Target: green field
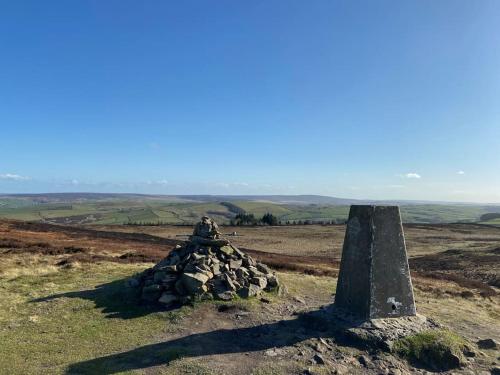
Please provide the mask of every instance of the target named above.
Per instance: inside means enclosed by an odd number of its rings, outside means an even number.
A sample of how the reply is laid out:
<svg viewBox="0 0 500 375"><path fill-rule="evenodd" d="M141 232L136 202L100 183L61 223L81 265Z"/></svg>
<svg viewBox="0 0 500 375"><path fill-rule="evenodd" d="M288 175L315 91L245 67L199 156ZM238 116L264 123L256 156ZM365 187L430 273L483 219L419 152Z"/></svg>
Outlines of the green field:
<svg viewBox="0 0 500 375"><path fill-rule="evenodd" d="M500 219L496 219L492 220L486 221L482 221L479 223L484 224L498 226L500 226Z"/></svg>
<svg viewBox="0 0 500 375"><path fill-rule="evenodd" d="M343 222L347 219L349 205L307 204L281 204L268 201L233 200L229 206L217 201L199 202L201 201L181 202L158 198L125 197L121 198L79 199L60 201L28 197L24 198L0 197L0 217L29 221L40 221L64 224L98 224L102 225L141 224L193 224L203 215L209 215L222 224L229 223L239 209L252 214L258 218L267 213L273 213L282 223ZM479 222L482 214L499 211L499 207L467 205L416 204L400 206L404 222L421 223ZM496 219L482 223L496 225L500 225L500 220Z"/></svg>

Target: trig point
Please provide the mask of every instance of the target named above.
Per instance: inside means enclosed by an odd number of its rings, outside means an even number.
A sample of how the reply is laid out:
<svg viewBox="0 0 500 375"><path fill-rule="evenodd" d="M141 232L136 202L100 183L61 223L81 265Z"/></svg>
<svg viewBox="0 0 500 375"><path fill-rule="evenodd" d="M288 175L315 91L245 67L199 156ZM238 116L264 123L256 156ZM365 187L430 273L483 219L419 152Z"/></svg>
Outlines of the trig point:
<svg viewBox="0 0 500 375"><path fill-rule="evenodd" d="M386 318L416 315L416 311L408 263L404 235L398 206L383 206L353 205L350 209L343 249L335 302L336 307L356 315L364 319Z"/></svg>

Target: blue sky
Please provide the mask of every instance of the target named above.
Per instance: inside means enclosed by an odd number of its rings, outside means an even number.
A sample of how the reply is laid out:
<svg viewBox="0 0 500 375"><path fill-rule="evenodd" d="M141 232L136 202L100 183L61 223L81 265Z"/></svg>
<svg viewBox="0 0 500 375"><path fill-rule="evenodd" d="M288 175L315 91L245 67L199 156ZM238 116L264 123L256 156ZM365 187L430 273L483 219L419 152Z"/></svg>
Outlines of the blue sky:
<svg viewBox="0 0 500 375"><path fill-rule="evenodd" d="M3 1L0 16L0 193L27 192L84 191L184 194L317 194L358 198L500 202L500 1L427 0L401 1L272 1L95 1Z"/></svg>

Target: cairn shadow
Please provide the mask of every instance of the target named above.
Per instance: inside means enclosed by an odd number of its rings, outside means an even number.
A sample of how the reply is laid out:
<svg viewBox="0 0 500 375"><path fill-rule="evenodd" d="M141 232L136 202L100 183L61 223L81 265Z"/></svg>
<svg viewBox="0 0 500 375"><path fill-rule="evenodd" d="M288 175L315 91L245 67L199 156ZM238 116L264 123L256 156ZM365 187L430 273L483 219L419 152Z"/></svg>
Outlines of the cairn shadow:
<svg viewBox="0 0 500 375"><path fill-rule="evenodd" d="M299 314L295 319L278 321L273 323L244 328L228 329L222 329L204 333L195 334L159 343L143 346L129 351L80 362L70 365L65 374L112 374L134 370L139 370L161 365L167 365L172 361L179 358L188 358L212 355L240 353L260 351L275 348L287 347L311 338L328 337L343 345L361 348L366 348L366 343L360 342L345 334L345 328L358 326L354 323L338 325L332 317L335 309L332 304L325 308Z"/></svg>
<svg viewBox="0 0 500 375"><path fill-rule="evenodd" d="M50 296L34 299L29 302L35 303L44 302L62 298L75 298L89 300L94 302L96 308L100 309L107 318L132 319L147 315L155 312L172 310L176 308L167 309L159 304L146 304L141 301L139 289L127 287L126 282L129 278L125 278L111 282L99 285L92 289L55 294Z"/></svg>

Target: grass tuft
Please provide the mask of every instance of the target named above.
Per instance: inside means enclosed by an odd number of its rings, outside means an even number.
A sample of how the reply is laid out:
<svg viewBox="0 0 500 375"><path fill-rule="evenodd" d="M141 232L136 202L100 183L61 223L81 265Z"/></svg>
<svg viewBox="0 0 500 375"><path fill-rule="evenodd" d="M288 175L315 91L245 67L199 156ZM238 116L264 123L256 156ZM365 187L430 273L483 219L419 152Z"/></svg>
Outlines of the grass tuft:
<svg viewBox="0 0 500 375"><path fill-rule="evenodd" d="M394 352L415 364L437 371L444 371L459 367L464 363L465 359L463 353L466 347L466 342L463 338L448 330L443 329L441 330L427 331L406 337L395 342L393 348Z"/></svg>

